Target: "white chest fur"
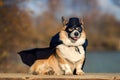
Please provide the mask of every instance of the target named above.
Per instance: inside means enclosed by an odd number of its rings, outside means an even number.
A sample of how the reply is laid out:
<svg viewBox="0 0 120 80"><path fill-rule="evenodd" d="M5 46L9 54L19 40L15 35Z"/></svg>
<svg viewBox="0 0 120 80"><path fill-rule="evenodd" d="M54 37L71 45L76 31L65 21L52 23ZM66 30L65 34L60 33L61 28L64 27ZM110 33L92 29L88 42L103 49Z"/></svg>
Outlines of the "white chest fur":
<svg viewBox="0 0 120 80"><path fill-rule="evenodd" d="M85 54L84 48L82 46L78 46L79 49L79 51L77 51L75 50L75 47L69 47L63 44L57 46L57 48L59 49L62 55L65 59L69 60L70 62L74 63L80 60L80 59L84 58L84 54ZM80 51L80 52L79 52Z"/></svg>

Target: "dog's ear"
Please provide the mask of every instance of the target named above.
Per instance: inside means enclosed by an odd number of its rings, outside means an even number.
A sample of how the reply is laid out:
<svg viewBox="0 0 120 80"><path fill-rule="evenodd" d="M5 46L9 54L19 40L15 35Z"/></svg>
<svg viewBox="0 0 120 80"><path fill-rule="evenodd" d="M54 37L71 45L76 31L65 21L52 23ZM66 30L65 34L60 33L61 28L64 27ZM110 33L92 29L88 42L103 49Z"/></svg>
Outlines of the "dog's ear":
<svg viewBox="0 0 120 80"><path fill-rule="evenodd" d="M83 22L84 19L82 18L84 17L80 18L80 22L83 26L84 24L84 20Z"/></svg>
<svg viewBox="0 0 120 80"><path fill-rule="evenodd" d="M66 25L68 22L64 17L63 15L61 18L63 26L67 26Z"/></svg>
<svg viewBox="0 0 120 80"><path fill-rule="evenodd" d="M64 17L63 15L61 18L63 26L63 30L65 30L67 26L66 25L68 22Z"/></svg>
<svg viewBox="0 0 120 80"><path fill-rule="evenodd" d="M82 18L84 17L80 18L80 22L83 29L84 29L84 18Z"/></svg>

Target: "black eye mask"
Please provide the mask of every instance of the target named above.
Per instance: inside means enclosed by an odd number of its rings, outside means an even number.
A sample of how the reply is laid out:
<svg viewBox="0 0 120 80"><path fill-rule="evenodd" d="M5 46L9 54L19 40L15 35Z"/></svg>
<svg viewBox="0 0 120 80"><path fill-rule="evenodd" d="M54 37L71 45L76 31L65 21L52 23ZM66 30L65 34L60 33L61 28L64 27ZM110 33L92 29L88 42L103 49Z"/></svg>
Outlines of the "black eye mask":
<svg viewBox="0 0 120 80"><path fill-rule="evenodd" d="M70 33L75 30L79 31L81 34L82 30L82 27L77 25L75 25L71 27L67 27L66 30L69 34Z"/></svg>
<svg viewBox="0 0 120 80"><path fill-rule="evenodd" d="M70 18L68 23L66 24L67 26L66 31L69 33L73 32L71 31L74 30L78 30L81 34L82 30L81 24L82 25L79 20L79 18ZM71 28L73 30L69 30ZM80 29L77 29L78 28Z"/></svg>

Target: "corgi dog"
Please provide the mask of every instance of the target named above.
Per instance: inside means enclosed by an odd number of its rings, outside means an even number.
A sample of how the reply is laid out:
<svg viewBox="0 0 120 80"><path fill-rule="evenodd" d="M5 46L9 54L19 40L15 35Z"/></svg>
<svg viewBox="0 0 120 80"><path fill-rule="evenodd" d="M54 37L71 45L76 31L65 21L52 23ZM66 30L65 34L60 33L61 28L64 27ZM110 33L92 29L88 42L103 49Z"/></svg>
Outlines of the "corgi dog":
<svg viewBox="0 0 120 80"><path fill-rule="evenodd" d="M68 20L70 21L68 21L63 17L62 16L63 29L58 33L54 36L52 38L50 45L50 47L54 48L54 50L52 54L46 59L41 59L35 60L35 61L30 68L30 73L34 74L47 75L70 75L75 74L80 75L84 74L84 71L82 69L85 59L85 55L87 44L86 34L84 29L82 20L78 19L80 18L73 17Z"/></svg>

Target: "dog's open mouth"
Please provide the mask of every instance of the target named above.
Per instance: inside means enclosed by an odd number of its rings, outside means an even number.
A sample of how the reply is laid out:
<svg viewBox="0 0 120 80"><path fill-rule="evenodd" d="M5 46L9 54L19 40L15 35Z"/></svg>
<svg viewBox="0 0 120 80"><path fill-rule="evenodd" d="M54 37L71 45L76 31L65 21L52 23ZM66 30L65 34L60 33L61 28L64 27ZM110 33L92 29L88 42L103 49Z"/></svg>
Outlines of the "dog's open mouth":
<svg viewBox="0 0 120 80"><path fill-rule="evenodd" d="M73 40L76 41L80 38L78 37L72 37Z"/></svg>

